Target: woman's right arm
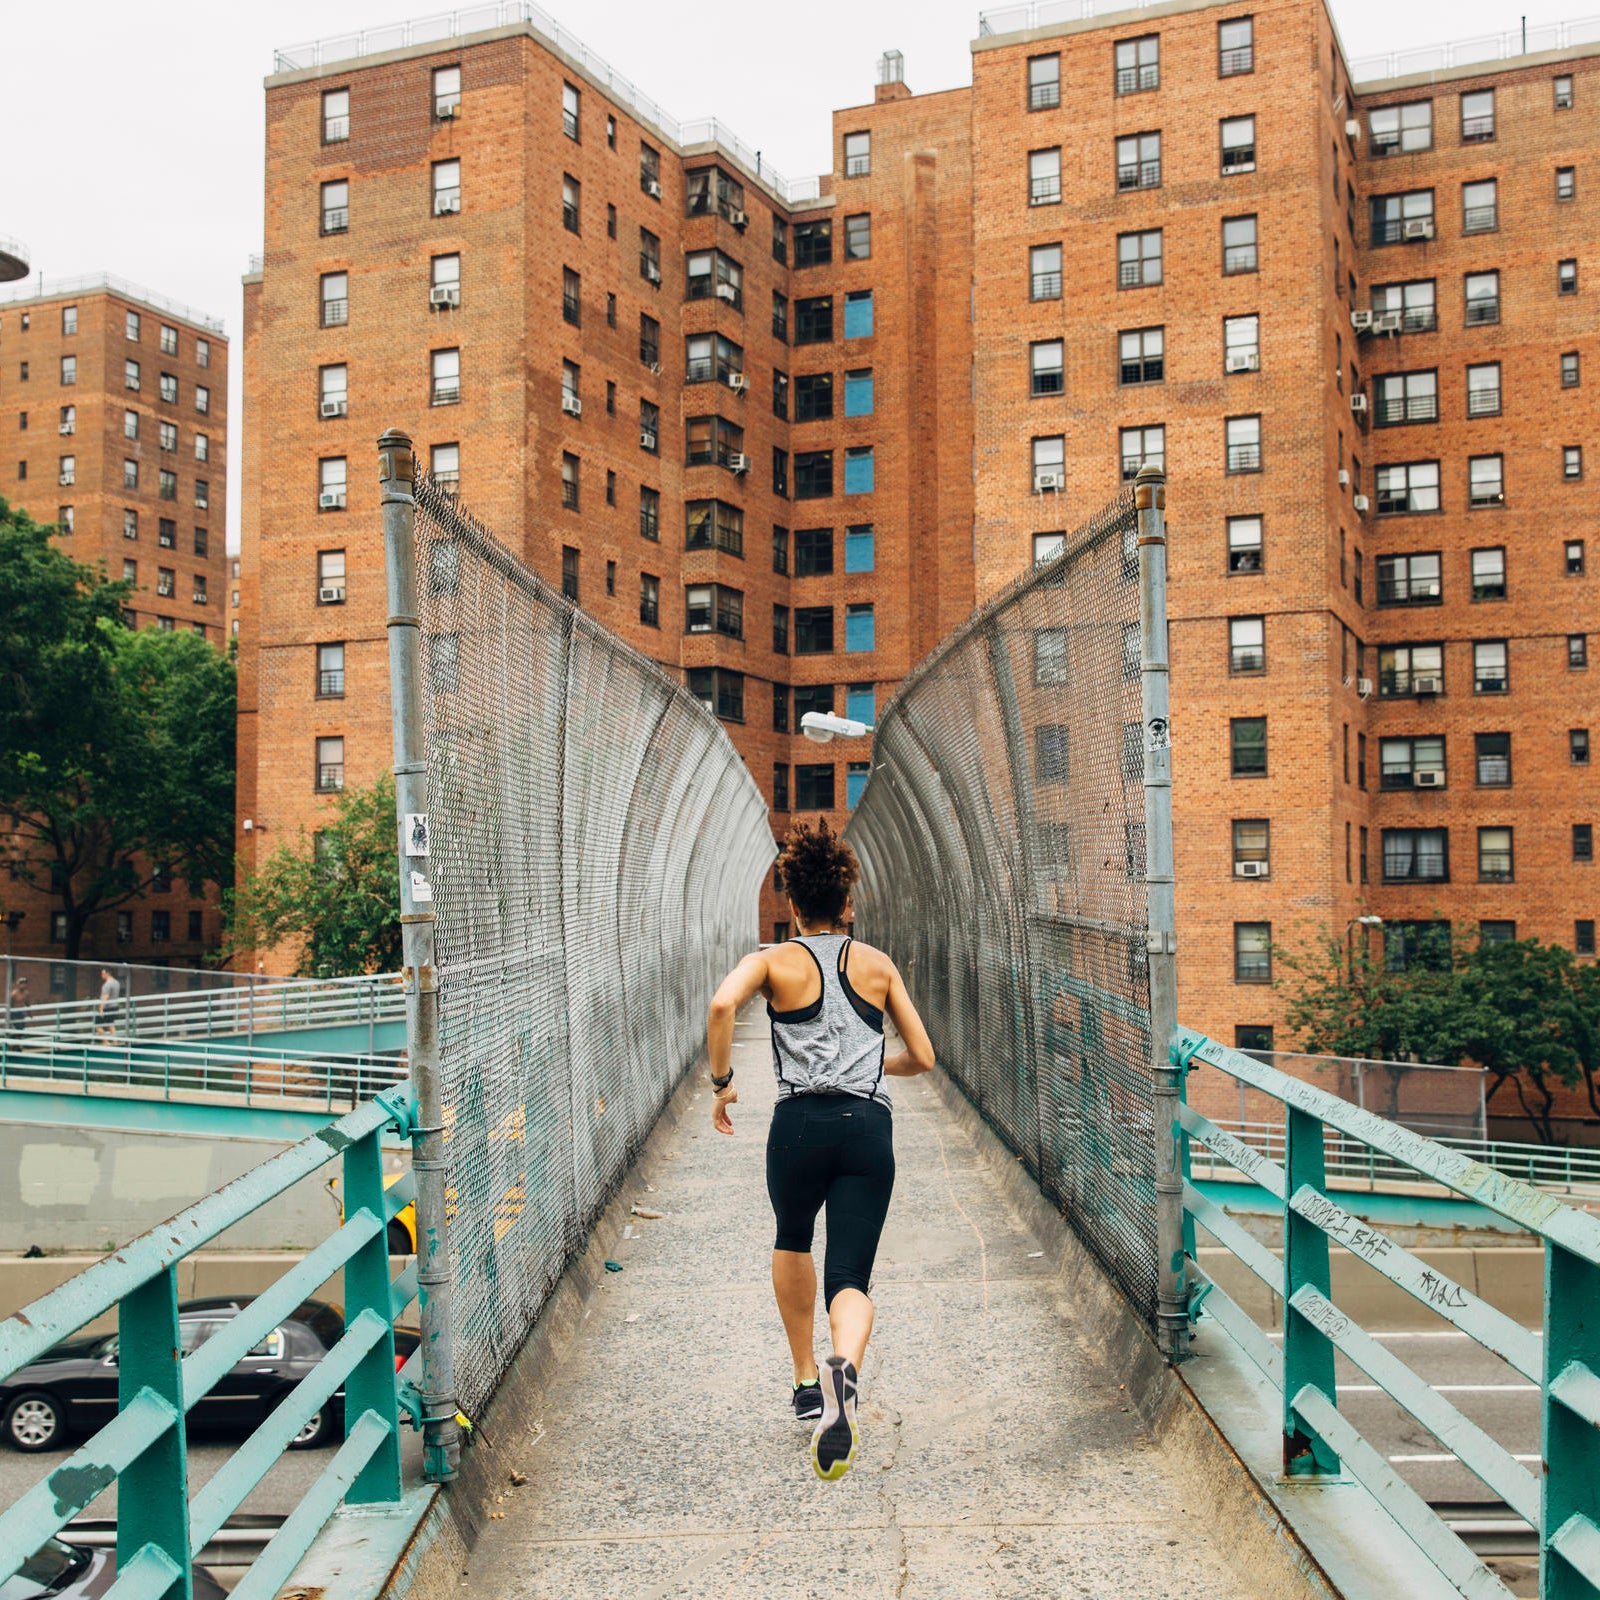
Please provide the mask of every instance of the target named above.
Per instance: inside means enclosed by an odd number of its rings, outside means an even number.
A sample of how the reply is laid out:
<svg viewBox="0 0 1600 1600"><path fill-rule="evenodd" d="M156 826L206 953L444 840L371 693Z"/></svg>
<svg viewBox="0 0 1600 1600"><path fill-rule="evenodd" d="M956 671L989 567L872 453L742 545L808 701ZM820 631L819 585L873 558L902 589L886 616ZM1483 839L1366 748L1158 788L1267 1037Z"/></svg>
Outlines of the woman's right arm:
<svg viewBox="0 0 1600 1600"><path fill-rule="evenodd" d="M886 1002L886 1008L906 1048L885 1060L883 1070L886 1075L901 1076L915 1076L931 1070L935 1062L933 1047L922 1021L911 1000L900 973L891 963L891 980Z"/></svg>

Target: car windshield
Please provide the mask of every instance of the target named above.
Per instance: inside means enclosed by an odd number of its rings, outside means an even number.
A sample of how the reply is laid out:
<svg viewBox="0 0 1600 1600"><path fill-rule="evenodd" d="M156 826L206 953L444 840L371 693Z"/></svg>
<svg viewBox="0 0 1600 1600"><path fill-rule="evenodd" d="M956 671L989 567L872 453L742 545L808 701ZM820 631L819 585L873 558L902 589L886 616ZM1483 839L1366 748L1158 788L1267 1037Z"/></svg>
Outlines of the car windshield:
<svg viewBox="0 0 1600 1600"><path fill-rule="evenodd" d="M62 1581L86 1565L89 1560L88 1552L52 1538L33 1555L23 1562L18 1571L19 1576L44 1588L47 1592L57 1587Z"/></svg>

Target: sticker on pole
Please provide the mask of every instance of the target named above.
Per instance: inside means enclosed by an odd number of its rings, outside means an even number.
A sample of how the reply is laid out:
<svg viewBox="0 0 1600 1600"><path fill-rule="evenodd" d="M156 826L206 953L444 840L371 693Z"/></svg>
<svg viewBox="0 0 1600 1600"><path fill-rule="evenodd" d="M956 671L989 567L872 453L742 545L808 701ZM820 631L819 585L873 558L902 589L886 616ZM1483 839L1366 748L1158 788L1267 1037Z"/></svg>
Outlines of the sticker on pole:
<svg viewBox="0 0 1600 1600"><path fill-rule="evenodd" d="M431 886L423 873L416 870L411 870L410 877L411 900L416 904L432 904L433 896Z"/></svg>
<svg viewBox="0 0 1600 1600"><path fill-rule="evenodd" d="M1166 718L1153 718L1146 724L1146 750L1153 753L1168 748L1170 744L1170 725Z"/></svg>
<svg viewBox="0 0 1600 1600"><path fill-rule="evenodd" d="M423 813L406 813L404 819L404 847L407 858L427 858L430 853L430 827L428 815Z"/></svg>

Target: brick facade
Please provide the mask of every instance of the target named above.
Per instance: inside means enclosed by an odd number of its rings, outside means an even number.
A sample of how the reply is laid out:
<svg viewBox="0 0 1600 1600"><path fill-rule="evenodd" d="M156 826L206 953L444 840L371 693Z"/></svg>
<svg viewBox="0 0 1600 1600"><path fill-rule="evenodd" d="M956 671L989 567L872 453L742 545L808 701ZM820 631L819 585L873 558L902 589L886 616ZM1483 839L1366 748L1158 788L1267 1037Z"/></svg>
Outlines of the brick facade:
<svg viewBox="0 0 1600 1600"><path fill-rule="evenodd" d="M232 617L226 537L228 342L220 324L116 280L94 279L70 288L0 301L0 425L9 440L0 462L0 494L41 523L55 525L60 547L74 559L136 585L128 613L135 625L194 630L225 649ZM197 965L221 938L220 910L215 899L195 898L177 881L170 890L93 917L84 936L80 958ZM12 944L17 955L48 956L62 949L52 936L53 898L14 878L4 885L4 909L24 913ZM161 938L158 919L165 915L168 936ZM188 936L198 914L200 937Z"/></svg>
<svg viewBox="0 0 1600 1600"><path fill-rule="evenodd" d="M1593 383L1561 386L1561 353L1592 361L1583 320L1596 264L1588 155L1596 147L1600 55L1575 51L1354 89L1322 0L1200 1L976 41L971 88L917 97L896 82L833 118L834 162L815 199L791 202L725 145L678 147L524 27L282 75L269 81L266 267L246 298L249 424L267 469L245 512L245 652L260 655L253 819L280 834L315 825L311 739L342 734L352 782L388 763L374 439L387 424L460 448L463 498L557 584L565 546L579 551L579 603L667 665L742 673L745 719L729 729L764 790L812 759L836 765L836 813L866 749L799 741L794 687L871 683L876 708L929 646L1036 556L1035 536L1068 530L1110 497L1127 456L1162 450L1169 476L1181 1014L1218 1036L1283 1025L1282 995L1235 962L1237 925L1266 924L1277 945L1358 934L1353 918L1514 923L1516 933L1571 943L1595 906L1590 863L1572 860L1572 827L1594 811L1593 768L1570 760L1568 734L1593 720L1587 668L1568 666L1569 634L1600 632L1591 574L1566 576L1568 539L1583 539L1593 478L1563 475L1563 449L1591 433ZM1443 787L1382 786L1383 740L1439 734L1447 741ZM1437 315L1392 334L1358 329L1378 286L1433 280ZM683 588L708 582L743 594L743 639L686 631ZM748 473L687 462L688 419L716 414L741 426ZM1374 244L1374 197L1430 190L1436 197L1432 235ZM1370 113L1427 98L1434 106L1429 148L1376 154ZM743 511L743 551L686 547L685 505L711 498ZM741 349L744 392L686 370L688 338L719 332ZM1392 646L1443 642L1441 691L1399 694ZM742 303L688 296L689 256L707 250L738 263ZM1439 512L1394 513L1394 465L1439 461ZM1391 555L1440 554L1439 595L1395 606ZM314 697L314 644L346 641L349 679L341 701ZM1449 827L1449 877L1385 881L1383 868L1434 860L1431 838L1384 832ZM742 188L728 207L690 214L690 175L713 165ZM1473 642L1509 640L1508 689L1475 693ZM429 351L461 349L460 403L429 406ZM1477 734L1511 733L1511 786L1479 784ZM339 607L317 605L316 551L345 549L349 591ZM796 654L796 608L833 607L834 650ZM429 258L461 254L460 308L429 310ZM1504 500L1469 507L1468 459L1502 456ZM317 511L317 461L349 458L348 508ZM1472 550L1505 550L1505 597L1473 599ZM1234 824L1269 823L1268 872L1241 874ZM1500 362L1500 411L1468 410L1466 367ZM801 499L796 457L832 450L834 493ZM348 365L348 416L318 416L317 370ZM461 160L461 211L430 214L434 164ZM1465 311L1466 274L1500 273L1499 320ZM1233 775L1232 742L1266 718L1265 771ZM349 322L319 327L319 282L348 273ZM322 183L348 184L348 231L321 233L318 194ZM1381 377L1432 371L1438 420L1411 402ZM1493 230L1464 215L1463 183L1499 183ZM431 73L461 67L460 116L434 116ZM831 296L832 338L800 343L800 305ZM1512 828L1514 873L1501 882L1493 834L1479 880L1479 828ZM872 603L872 652L846 651L845 608ZM1460 95L1495 89L1494 128L1462 127ZM324 95L348 91L349 137L324 141ZM872 447L871 491L845 493L846 452ZM796 572L799 549L827 528L832 571ZM639 486L660 492L660 542L639 537ZM872 332L846 338L845 298L869 289ZM831 376L832 417L801 419L802 390ZM638 359L640 313L660 322L659 374ZM639 622L639 574L660 578L659 628ZM660 406L659 453L639 449L640 400ZM661 285L640 275L640 228L660 239ZM831 223L829 259L804 265L802 231ZM580 368L581 416L562 408L563 361ZM579 506L562 505L562 455L580 460ZM640 142L659 152L659 199L642 187ZM772 607L790 608L788 654L772 649ZM566 269L578 273L579 326L562 315ZM562 223L565 180L580 184L577 233ZM1577 261L1576 292L1558 292L1556 259ZM788 338L772 334L773 295L788 298ZM787 530L787 573L769 558L774 527ZM773 731L773 685L786 695L789 732ZM787 416L774 415L774 372L788 376ZM1554 77L1574 78L1572 108L1556 109ZM774 488L773 451L788 452L787 494ZM1557 199L1557 168L1571 166L1577 198ZM772 251L774 217L787 225L786 260ZM563 125L567 88L579 93L576 128ZM763 927L786 915L769 889Z"/></svg>

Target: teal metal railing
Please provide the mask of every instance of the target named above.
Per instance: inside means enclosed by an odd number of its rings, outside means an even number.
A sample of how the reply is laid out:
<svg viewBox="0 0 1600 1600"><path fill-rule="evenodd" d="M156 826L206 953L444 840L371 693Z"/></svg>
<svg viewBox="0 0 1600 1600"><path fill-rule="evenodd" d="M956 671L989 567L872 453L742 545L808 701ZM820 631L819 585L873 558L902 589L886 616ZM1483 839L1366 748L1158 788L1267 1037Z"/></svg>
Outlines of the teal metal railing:
<svg viewBox="0 0 1600 1600"><path fill-rule="evenodd" d="M1336 1407L1335 1354L1342 1354L1369 1376L1540 1534L1540 1600L1596 1600L1600 1595L1600 1221L1541 1190L1180 1026L1173 1035L1172 1060L1181 1073L1200 1061L1283 1103L1285 1111L1281 1164L1183 1103L1180 1107L1185 1249L1192 1318L1213 1318L1281 1392L1285 1473L1305 1479L1342 1472L1358 1480L1389 1510L1422 1552L1465 1596L1504 1600L1504 1586ZM1522 1326L1339 1205L1329 1194L1325 1141L1329 1130L1365 1145L1395 1163L1541 1238L1546 1252L1544 1335ZM1541 1387L1543 1476L1536 1476L1335 1305L1331 1297L1330 1244L1335 1241ZM1284 1253L1282 1261L1190 1182L1190 1145L1196 1141L1276 1199L1283 1209ZM1282 1298L1282 1349L1198 1265L1195 1241L1198 1224Z"/></svg>
<svg viewBox="0 0 1600 1600"><path fill-rule="evenodd" d="M396 1507L402 1496L398 1427L401 1409L416 1414L411 1394L395 1368L393 1322L418 1296L415 1262L390 1281L386 1224L414 1195L410 1174L384 1189L381 1137L388 1127L414 1136L413 1104L398 1089L358 1108L117 1251L0 1324L0 1383L85 1325L115 1308L118 1318L118 1407L114 1418L0 1515L0 1586L114 1481L118 1485L117 1576L107 1600L192 1600L192 1561L304 1427L342 1389L345 1441L232 1593L241 1600L273 1597L340 1503ZM338 1157L343 1165L344 1220L338 1230L189 1354L181 1352L177 1263L228 1227ZM188 1494L184 1417L261 1340L341 1268L344 1274L343 1336L193 1497Z"/></svg>

